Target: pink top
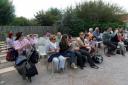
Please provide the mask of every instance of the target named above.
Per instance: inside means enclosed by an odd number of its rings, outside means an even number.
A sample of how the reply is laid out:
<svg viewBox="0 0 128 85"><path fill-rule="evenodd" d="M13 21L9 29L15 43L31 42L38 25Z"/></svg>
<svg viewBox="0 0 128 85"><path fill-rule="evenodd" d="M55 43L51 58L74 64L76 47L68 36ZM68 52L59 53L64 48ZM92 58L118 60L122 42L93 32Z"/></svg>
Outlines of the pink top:
<svg viewBox="0 0 128 85"><path fill-rule="evenodd" d="M22 48L22 45L19 43L22 41L17 40L15 41L14 42L14 46L15 50L18 50Z"/></svg>
<svg viewBox="0 0 128 85"><path fill-rule="evenodd" d="M38 42L37 38L35 37L33 38L29 38L29 41L31 45L37 44Z"/></svg>
<svg viewBox="0 0 128 85"><path fill-rule="evenodd" d="M20 41L21 40L16 40L14 43L14 47L17 51L18 50L19 53L21 53L28 48L24 47L31 44L30 43L29 40L28 40L24 38L24 39Z"/></svg>

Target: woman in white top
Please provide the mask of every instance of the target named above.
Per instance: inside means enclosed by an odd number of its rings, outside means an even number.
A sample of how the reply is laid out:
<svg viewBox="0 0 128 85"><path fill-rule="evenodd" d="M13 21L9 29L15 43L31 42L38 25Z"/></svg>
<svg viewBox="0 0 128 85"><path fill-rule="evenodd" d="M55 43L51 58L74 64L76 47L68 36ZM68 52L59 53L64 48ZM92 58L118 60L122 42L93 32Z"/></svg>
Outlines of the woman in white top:
<svg viewBox="0 0 128 85"><path fill-rule="evenodd" d="M13 48L14 41L13 37L13 34L14 33L10 32L9 31L8 36L6 40L7 46L8 49Z"/></svg>
<svg viewBox="0 0 128 85"><path fill-rule="evenodd" d="M48 44L46 49L47 53L52 53L54 54L50 56L48 60L48 62L53 62L54 63L54 67L55 71L59 72L57 71L63 71L65 64L65 58L63 56L59 55L58 51L59 53L59 47L56 41L56 36L55 35L51 35L49 39L50 39L50 40L49 44Z"/></svg>

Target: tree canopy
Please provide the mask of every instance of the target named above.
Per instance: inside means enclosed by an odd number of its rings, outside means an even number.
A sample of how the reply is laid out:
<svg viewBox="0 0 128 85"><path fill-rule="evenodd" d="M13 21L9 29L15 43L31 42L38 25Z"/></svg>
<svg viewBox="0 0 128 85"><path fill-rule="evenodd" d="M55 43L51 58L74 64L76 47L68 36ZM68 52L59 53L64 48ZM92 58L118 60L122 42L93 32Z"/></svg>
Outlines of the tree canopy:
<svg viewBox="0 0 128 85"><path fill-rule="evenodd" d="M47 11L45 13L44 11L40 11L36 13L35 18L37 22L38 25L45 26L52 26L55 22L61 18L61 11L59 9L55 8L52 8Z"/></svg>
<svg viewBox="0 0 128 85"><path fill-rule="evenodd" d="M10 1L8 0L0 0L0 25L8 25L13 19L15 15L14 14L14 10L15 12L14 7Z"/></svg>
<svg viewBox="0 0 128 85"><path fill-rule="evenodd" d="M67 8L66 11L63 16L63 20L62 18L63 23L61 27L63 27L62 30L72 30L68 33L70 33L76 36L79 33L77 32L88 30L88 28L93 27L93 28L98 26L99 27L100 27L102 31L104 27L105 28L108 28L110 26L114 28L119 26L123 26L124 23L121 21L121 17L120 14L124 14L125 12L122 8L114 4L104 3L104 2L100 0L98 1L91 1L77 4L75 8L71 7Z"/></svg>
<svg viewBox="0 0 128 85"><path fill-rule="evenodd" d="M14 19L10 24L10 25L15 26L30 26L35 23L31 23L31 21L23 17L15 17Z"/></svg>

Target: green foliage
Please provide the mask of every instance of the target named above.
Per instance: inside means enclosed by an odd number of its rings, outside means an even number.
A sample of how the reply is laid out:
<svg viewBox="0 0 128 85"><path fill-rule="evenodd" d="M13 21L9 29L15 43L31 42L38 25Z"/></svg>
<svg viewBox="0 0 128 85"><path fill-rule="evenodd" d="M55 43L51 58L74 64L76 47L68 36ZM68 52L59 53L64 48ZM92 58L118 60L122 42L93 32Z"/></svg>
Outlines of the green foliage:
<svg viewBox="0 0 128 85"><path fill-rule="evenodd" d="M14 14L14 8L11 2L8 1L10 0L0 0L0 25L8 25L13 19L15 15Z"/></svg>
<svg viewBox="0 0 128 85"><path fill-rule="evenodd" d="M55 8L52 8L47 11L46 12L42 11L37 12L36 16L35 14L35 18L36 20L38 25L45 26L52 26L55 22L61 18L61 11L59 9Z"/></svg>
<svg viewBox="0 0 128 85"><path fill-rule="evenodd" d="M54 22L55 22L60 19L62 15L60 10L56 8L50 8L46 13L46 15L49 15L52 19Z"/></svg>
<svg viewBox="0 0 128 85"><path fill-rule="evenodd" d="M103 32L104 28L112 27L115 28L117 27L124 26L124 24L121 20L120 22L121 17L120 14L122 14L126 12L116 5L107 3L105 3L100 0L101 1L95 1L85 2L81 4L76 4L78 5L74 8L70 7L69 9L68 7L64 15L62 20L63 22L63 28L61 25L61 28L70 31L71 34L75 36L81 31L84 31L89 29L87 28L93 27L94 28L98 26Z"/></svg>
<svg viewBox="0 0 128 85"><path fill-rule="evenodd" d="M17 17L12 21L14 22L10 23L10 25L15 26L28 26L32 25L30 21L27 19L23 17Z"/></svg>
<svg viewBox="0 0 128 85"><path fill-rule="evenodd" d="M69 8L65 13L63 16L63 18L61 24L62 25L59 30L60 31L64 33L66 33L76 36L78 35L76 34L82 30L83 32L84 28L84 24L83 20L80 19L75 16L72 12L72 8Z"/></svg>

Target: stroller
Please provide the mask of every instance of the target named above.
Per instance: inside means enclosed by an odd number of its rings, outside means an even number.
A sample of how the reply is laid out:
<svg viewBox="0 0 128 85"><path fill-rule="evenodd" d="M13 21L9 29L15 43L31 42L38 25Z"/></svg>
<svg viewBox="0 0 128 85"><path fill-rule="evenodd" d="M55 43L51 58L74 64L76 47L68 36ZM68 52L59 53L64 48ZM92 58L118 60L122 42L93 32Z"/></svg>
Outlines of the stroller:
<svg viewBox="0 0 128 85"><path fill-rule="evenodd" d="M23 55L19 55L16 59L15 63L15 67L20 75L21 75L24 80L26 79L31 82L32 81L31 78L32 77L36 75L38 75L38 73L35 63L31 62L31 60L30 60L34 51L32 50L31 49L30 53L23 53Z"/></svg>

